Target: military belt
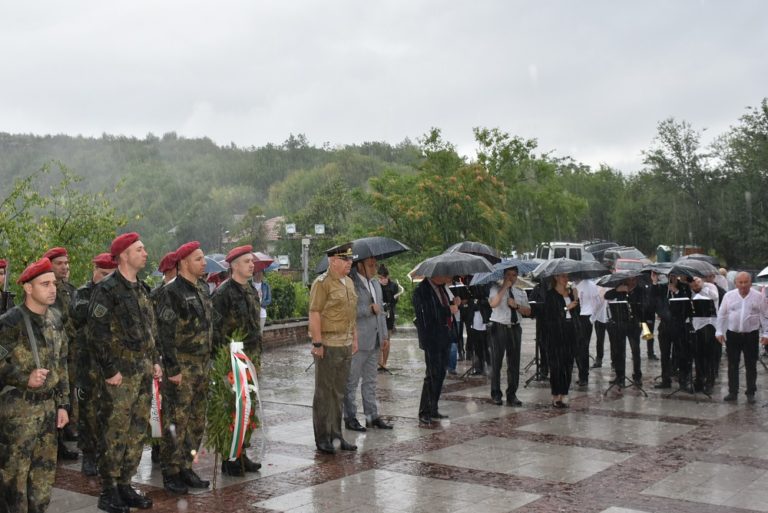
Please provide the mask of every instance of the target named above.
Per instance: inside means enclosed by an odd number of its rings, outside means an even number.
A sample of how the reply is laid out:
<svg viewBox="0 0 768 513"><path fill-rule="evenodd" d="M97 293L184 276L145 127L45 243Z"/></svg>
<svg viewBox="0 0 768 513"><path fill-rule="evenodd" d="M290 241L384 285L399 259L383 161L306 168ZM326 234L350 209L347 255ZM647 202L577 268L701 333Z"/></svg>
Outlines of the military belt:
<svg viewBox="0 0 768 513"><path fill-rule="evenodd" d="M0 397L19 398L34 403L40 403L48 400L52 400L55 396L55 391L50 390L46 392L22 391L15 387L7 386L0 392Z"/></svg>

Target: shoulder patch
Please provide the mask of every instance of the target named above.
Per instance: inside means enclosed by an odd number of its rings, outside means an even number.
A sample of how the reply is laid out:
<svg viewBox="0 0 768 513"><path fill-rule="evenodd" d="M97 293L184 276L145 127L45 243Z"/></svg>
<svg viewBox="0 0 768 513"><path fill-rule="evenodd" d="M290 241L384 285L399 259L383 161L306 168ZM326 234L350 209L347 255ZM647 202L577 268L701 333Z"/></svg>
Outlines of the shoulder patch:
<svg viewBox="0 0 768 513"><path fill-rule="evenodd" d="M96 304L93 309L93 317L97 318L101 318L108 312L108 308L101 304Z"/></svg>
<svg viewBox="0 0 768 513"><path fill-rule="evenodd" d="M168 307L164 307L162 311L160 312L159 317L162 320L168 322L172 321L176 316L176 315L172 308Z"/></svg>
<svg viewBox="0 0 768 513"><path fill-rule="evenodd" d="M0 359L4 359L9 353L9 351L5 348L2 346L0 346Z"/></svg>
<svg viewBox="0 0 768 513"><path fill-rule="evenodd" d="M322 282L327 278L328 274L327 272L320 275L316 278L316 281L321 282Z"/></svg>

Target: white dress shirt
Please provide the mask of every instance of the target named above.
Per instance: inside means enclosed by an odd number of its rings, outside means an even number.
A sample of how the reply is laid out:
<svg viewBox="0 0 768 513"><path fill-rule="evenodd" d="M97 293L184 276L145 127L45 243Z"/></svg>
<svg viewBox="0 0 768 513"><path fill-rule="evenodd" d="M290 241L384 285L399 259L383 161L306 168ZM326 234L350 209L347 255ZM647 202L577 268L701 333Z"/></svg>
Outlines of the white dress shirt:
<svg viewBox="0 0 768 513"><path fill-rule="evenodd" d="M598 288L592 280L582 279L574 286L578 291L578 296L580 305L580 316L590 316L590 321L593 321L593 318L600 308L601 306L601 300Z"/></svg>
<svg viewBox="0 0 768 513"><path fill-rule="evenodd" d="M507 325L511 324L511 310L505 298L492 311L490 321ZM519 307L529 307L529 305L526 292L516 286L512 286L508 291ZM500 285L496 284L491 287L489 294L489 299L495 297L501 289ZM516 309L518 324L522 319L522 315L520 311Z"/></svg>
<svg viewBox="0 0 768 513"><path fill-rule="evenodd" d="M716 331L716 336L725 335L726 331L741 333L747 333L762 329L762 337L768 337L768 303L764 297L754 289L750 289L746 297L742 297L737 288L725 294L718 311Z"/></svg>

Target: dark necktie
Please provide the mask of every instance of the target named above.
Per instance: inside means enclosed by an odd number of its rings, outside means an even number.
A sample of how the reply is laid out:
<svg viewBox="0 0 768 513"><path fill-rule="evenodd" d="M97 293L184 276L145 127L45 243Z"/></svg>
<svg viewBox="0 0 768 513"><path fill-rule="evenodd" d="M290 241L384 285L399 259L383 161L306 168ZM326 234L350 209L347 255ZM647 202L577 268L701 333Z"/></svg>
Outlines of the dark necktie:
<svg viewBox="0 0 768 513"><path fill-rule="evenodd" d="M511 324L517 324L518 320L518 315L516 310L510 306L511 318L510 316ZM508 290L509 298L515 299L513 294L511 286Z"/></svg>

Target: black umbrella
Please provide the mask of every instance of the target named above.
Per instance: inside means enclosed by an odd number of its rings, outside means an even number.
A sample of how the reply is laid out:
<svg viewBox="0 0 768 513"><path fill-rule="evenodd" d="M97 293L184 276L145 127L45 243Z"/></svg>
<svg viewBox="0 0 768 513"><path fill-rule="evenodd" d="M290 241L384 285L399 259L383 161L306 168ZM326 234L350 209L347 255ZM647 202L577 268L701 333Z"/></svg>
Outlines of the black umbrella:
<svg viewBox="0 0 768 513"><path fill-rule="evenodd" d="M522 275L529 273L535 269L536 265L530 261L515 259L505 259L498 263L493 265L493 272L487 273L479 273L474 275L470 284L471 286L488 284L493 282L500 281L503 277L505 270L514 267L518 267L518 273Z"/></svg>
<svg viewBox="0 0 768 513"><path fill-rule="evenodd" d="M596 285L609 288L614 288L623 284L628 279L641 277L643 273L641 270L623 270L625 271L620 271L604 276L597 280Z"/></svg>
<svg viewBox="0 0 768 513"><path fill-rule="evenodd" d="M717 258L709 255L697 253L695 253L688 255L684 256L678 259L675 263L679 262L682 260L697 260L706 262L716 267L719 267L719 262Z"/></svg>
<svg viewBox="0 0 768 513"><path fill-rule="evenodd" d="M555 259L548 260L540 264L531 274L534 280L543 281L558 274L568 274L571 279L590 279L599 277L610 273L610 271L603 265L595 261L578 261L563 257Z"/></svg>
<svg viewBox="0 0 768 513"><path fill-rule="evenodd" d="M668 275L673 267L673 264L669 262L664 262L660 263L653 263L644 265L641 269L642 272L656 272L657 274L661 274Z"/></svg>
<svg viewBox="0 0 768 513"><path fill-rule="evenodd" d="M408 275L415 276L433 277L436 276L462 276L494 271L492 267L485 258L471 254L459 252L454 252L450 253L445 253L426 259L414 268Z"/></svg>
<svg viewBox="0 0 768 513"><path fill-rule="evenodd" d="M352 241L352 251L355 256L355 261L360 261L374 256L377 260L382 260L410 250L410 248L397 240L386 237L377 236L357 239ZM323 257L314 270L319 274L326 271L328 267L327 255Z"/></svg>
<svg viewBox="0 0 768 513"><path fill-rule="evenodd" d="M676 261L670 270L670 274L680 275L684 275L692 277L706 277L714 274L718 274L718 269L711 264L705 261L691 258L684 259L682 258Z"/></svg>
<svg viewBox="0 0 768 513"><path fill-rule="evenodd" d="M458 252L481 256L487 259L492 264L499 263L501 259L497 250L483 243L470 241L464 241L453 245L446 249L444 253L449 253Z"/></svg>

